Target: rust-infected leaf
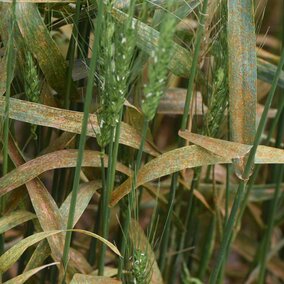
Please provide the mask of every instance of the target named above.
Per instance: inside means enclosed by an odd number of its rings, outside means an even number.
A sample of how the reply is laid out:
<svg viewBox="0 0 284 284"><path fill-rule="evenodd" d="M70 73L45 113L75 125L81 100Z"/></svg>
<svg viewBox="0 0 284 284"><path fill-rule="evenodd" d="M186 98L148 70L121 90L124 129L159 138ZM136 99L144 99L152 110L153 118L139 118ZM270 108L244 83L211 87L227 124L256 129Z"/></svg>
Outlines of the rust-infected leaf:
<svg viewBox="0 0 284 284"><path fill-rule="evenodd" d="M231 137L232 141L249 145L253 144L256 128L256 115L257 93L256 87L257 83L257 67L256 42L254 18L253 1L241 0L233 0L228 2L228 24L227 22L228 31L227 35L228 39L229 77L229 105L231 129ZM241 179L244 168L245 158L234 161L235 172Z"/></svg>
<svg viewBox="0 0 284 284"><path fill-rule="evenodd" d="M117 284L122 283L121 281L111 278L104 276L96 276L80 274L75 274L70 283L71 284L91 284L95 283L102 284Z"/></svg>
<svg viewBox="0 0 284 284"><path fill-rule="evenodd" d="M62 150L47 154L39 157L27 162L10 172L0 179L0 196L1 196L23 184L27 183L41 174L46 171L61 168L75 167L76 165L78 154L78 150L71 149L69 150ZM84 153L84 158L82 163L82 167L100 167L101 165L100 157L101 153L96 151L86 150ZM117 163L117 170L128 175L131 173L128 167L125 166L120 163ZM105 155L105 165L107 168L108 162L107 157Z"/></svg>
<svg viewBox="0 0 284 284"><path fill-rule="evenodd" d="M228 158L233 159L237 157L241 158L245 156L250 150L252 146L218 139L216 139L209 137L197 134L187 131L179 131L179 135L183 138L196 145L198 145L204 148L217 155Z"/></svg>
<svg viewBox="0 0 284 284"><path fill-rule="evenodd" d="M55 262L54 263L50 263L33 269L25 272L21 274L16 277L5 282L2 284L21 284L25 283L28 279L40 271L48 267L59 264L60 263Z"/></svg>
<svg viewBox="0 0 284 284"><path fill-rule="evenodd" d="M138 173L137 178L136 187L150 181L170 174L184 169L189 168L220 163L230 163L231 160L223 158L207 151L198 146L187 146L167 152L152 160L148 163L142 167ZM112 194L111 202L111 206L113 206L123 197L130 192L132 182L131 177L118 187Z"/></svg>
<svg viewBox="0 0 284 284"><path fill-rule="evenodd" d="M58 230L62 230L66 227L63 221L59 210L55 202L42 182L37 178L26 183L26 185L30 198L39 221L41 226L44 231ZM47 238L49 244L51 249L53 258L57 261L61 261L63 249L64 242L64 238L63 234L57 234ZM91 267L86 260L83 259L81 254L77 251L71 250L70 255L70 265L73 269L77 269L83 273L87 273L91 272ZM19 150L12 139L10 137L8 147L9 145L9 155L15 165L19 166L25 163L25 162Z"/></svg>
<svg viewBox="0 0 284 284"><path fill-rule="evenodd" d="M81 184L79 190L77 198L77 205L75 209L74 222L74 223L73 227L77 222L85 210L95 192L100 188L101 188L101 181L92 181L87 183ZM70 206L71 196L71 192L60 207L60 212L62 216L63 220L63 222L67 224L68 216Z"/></svg>
<svg viewBox="0 0 284 284"><path fill-rule="evenodd" d="M100 186L101 188L101 183L98 181L92 181L92 182L81 184L79 189L78 196L78 200L75 212L74 221L75 225L85 210L91 199L93 195ZM43 240L37 247L27 265L26 269L31 269L41 265L44 261L49 255L51 251L46 240ZM59 210L65 227L66 227L70 205L71 193L69 195L61 206ZM76 259L77 263L81 261L83 267L84 265L84 259L80 259L78 255L71 249L71 255L76 255Z"/></svg>
<svg viewBox="0 0 284 284"><path fill-rule="evenodd" d="M140 185L159 178L185 169L209 165L232 163L232 158L239 158L243 152L239 153L236 157L231 157L216 155L213 153L198 146L193 145L184 147L167 152L152 160L141 168L137 175L136 189ZM259 146L256 153L255 162L257 164L270 164L277 163L281 164L284 163L284 150L265 146ZM131 191L132 179L130 178L115 189L112 195L110 206L116 205L118 201ZM226 143L234 143L231 142L215 139L218 144L220 140L222 146L226 148Z"/></svg>
<svg viewBox="0 0 284 284"><path fill-rule="evenodd" d="M48 242L46 240L42 240L37 246L29 260L24 270L24 272L35 268L40 266L49 256L51 252Z"/></svg>
<svg viewBox="0 0 284 284"><path fill-rule="evenodd" d="M79 112L61 109L21 100L10 98L10 105L9 118L28 123L54 128L73 133L80 134L83 114ZM120 143L134 148L139 149L141 137L138 131L129 125L122 122L121 127ZM89 122L86 136L95 137L99 129L97 119L95 115L89 115ZM146 142L144 147L144 151L154 156L156 156L160 154L150 142ZM0 97L0 116L4 116L5 102L5 98Z"/></svg>
<svg viewBox="0 0 284 284"><path fill-rule="evenodd" d="M14 211L7 215L2 216L0 219L0 234L9 230L14 227L19 225L23 223L33 219L36 218L36 215L30 212L21 210L16 210L18 211Z"/></svg>
<svg viewBox="0 0 284 284"><path fill-rule="evenodd" d="M51 231L47 231L38 233L36 233L20 241L15 245L10 248L10 249L0 256L0 272L5 272L12 264L16 262L26 249L40 241L51 236L64 232L64 230L55 230ZM102 242L106 245L115 253L120 256L121 256L119 251L118 250L112 243L98 235L90 232L88 231L77 229L75 229L71 231L73 231L85 234L92 237L96 238Z"/></svg>
<svg viewBox="0 0 284 284"><path fill-rule="evenodd" d="M193 143L202 147L215 154L225 158L236 159L240 158L247 154L250 150L252 146L250 145L246 145L234 142L222 140L196 134L186 131L180 131L179 134L182 137ZM282 149L270 147L262 145L259 145L257 149L255 160L255 164L280 164L284 163L284 150Z"/></svg>
<svg viewBox="0 0 284 284"><path fill-rule="evenodd" d="M36 59L50 86L54 89L63 97L66 92L68 82L66 74L67 70L67 65L64 58L49 33L35 3L17 3L15 13L18 26L22 35L22 39L24 42ZM75 85L71 81L71 92L76 93Z"/></svg>
<svg viewBox="0 0 284 284"><path fill-rule="evenodd" d="M116 246L112 244L112 243L100 236L96 234L85 230L79 229L72 229L71 231L80 233L84 234L88 236L90 236L99 240L105 244L116 254L121 257L122 257L119 251Z"/></svg>
<svg viewBox="0 0 284 284"><path fill-rule="evenodd" d="M2 273L6 271L9 267L15 263L24 252L26 249L40 241L48 237L59 233L63 231L56 230L54 231L50 231L37 233L30 236L20 241L3 254L0 257L0 270Z"/></svg>

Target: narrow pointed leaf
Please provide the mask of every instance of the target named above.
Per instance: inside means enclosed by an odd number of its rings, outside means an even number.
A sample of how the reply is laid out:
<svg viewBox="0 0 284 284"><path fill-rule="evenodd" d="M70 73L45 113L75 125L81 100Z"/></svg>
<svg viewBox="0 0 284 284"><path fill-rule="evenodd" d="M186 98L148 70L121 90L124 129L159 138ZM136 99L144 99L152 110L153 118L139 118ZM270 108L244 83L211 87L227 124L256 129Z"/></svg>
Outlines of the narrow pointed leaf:
<svg viewBox="0 0 284 284"><path fill-rule="evenodd" d="M215 154L225 158L235 159L239 159L245 156L250 150L252 146L250 145L246 145L234 142L222 140L196 134L185 131L180 131L179 135L189 141ZM282 149L270 147L262 145L258 145L255 161L256 164L280 164L284 163L284 150Z"/></svg>

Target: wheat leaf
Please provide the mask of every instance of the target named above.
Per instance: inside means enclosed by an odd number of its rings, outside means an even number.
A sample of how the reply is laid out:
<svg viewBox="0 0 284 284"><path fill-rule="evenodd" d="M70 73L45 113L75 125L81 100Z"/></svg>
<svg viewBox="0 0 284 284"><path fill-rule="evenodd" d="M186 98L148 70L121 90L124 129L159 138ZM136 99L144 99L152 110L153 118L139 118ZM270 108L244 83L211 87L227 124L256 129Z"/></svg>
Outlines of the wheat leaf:
<svg viewBox="0 0 284 284"><path fill-rule="evenodd" d="M121 281L111 278L103 276L96 276L80 274L75 274L72 279L70 283L71 284L90 284L94 283L103 284L117 284L122 283Z"/></svg>
<svg viewBox="0 0 284 284"><path fill-rule="evenodd" d="M21 210L11 212L9 215L6 215L0 218L0 234L9 230L12 228L22 224L23 223L33 219L36 218L36 215L30 212Z"/></svg>
<svg viewBox="0 0 284 284"><path fill-rule="evenodd" d="M78 150L62 150L47 154L34 159L18 167L0 179L0 197L13 189L32 180L41 174L46 171L60 168L64 168L75 167L76 165L78 154ZM82 163L82 167L101 167L100 152L86 150L84 154L84 158ZM130 175L130 170L125 166L120 163L117 163L117 170L125 174ZM105 157L105 165L107 168L108 162L107 157Z"/></svg>
<svg viewBox="0 0 284 284"><path fill-rule="evenodd" d="M81 125L83 114L79 112L56 108L44 105L11 98L10 101L10 105L9 118L24 122L58 129L64 131L80 134L81 130ZM120 143L134 148L139 149L141 138L139 132L129 125L125 123L121 123L121 130ZM91 137L96 137L96 134L99 130L97 119L95 115L90 115L89 120L87 135ZM144 151L152 155L157 156L159 153L151 143L147 142L144 149ZM5 98L0 97L0 116L4 116L5 104Z"/></svg>
<svg viewBox="0 0 284 284"><path fill-rule="evenodd" d="M21 274L16 277L5 282L2 284L13 284L18 283L16 284L21 284L25 283L28 279L40 271L46 268L54 265L58 265L60 263L58 262L53 262L55 263L50 263L33 269L25 272Z"/></svg>

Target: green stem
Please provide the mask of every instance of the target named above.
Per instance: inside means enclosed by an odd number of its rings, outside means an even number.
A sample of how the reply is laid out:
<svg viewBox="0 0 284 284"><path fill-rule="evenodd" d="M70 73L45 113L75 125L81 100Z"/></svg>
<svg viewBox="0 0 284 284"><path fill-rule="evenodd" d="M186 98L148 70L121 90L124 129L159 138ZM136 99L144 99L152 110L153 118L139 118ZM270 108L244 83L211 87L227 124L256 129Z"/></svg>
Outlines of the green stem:
<svg viewBox="0 0 284 284"><path fill-rule="evenodd" d="M74 63L75 53L75 47L78 41L78 25L80 17L81 7L81 0L77 0L76 3L76 10L73 25L72 33L69 46L68 54L68 58L67 58L69 62L67 72L67 84L65 96L64 101L64 107L69 110L70 104L70 99L71 87L73 83L72 76L72 72Z"/></svg>
<svg viewBox="0 0 284 284"><path fill-rule="evenodd" d="M8 148L9 126L9 113L10 105L11 83L12 83L14 70L13 71L14 43L13 45L14 40L14 36L15 14L15 0L13 1L11 8L12 11L11 16L11 25L9 29L10 34L9 39L7 43L7 67L6 72L7 70L6 85L5 102L4 119L4 123L3 146L3 167L2 171L4 176L8 171L8 163L9 159L8 154ZM4 251L4 235L0 234L0 256ZM2 215L5 205L5 201L4 197L0 197L0 216ZM0 283L2 283L2 274L0 274Z"/></svg>
<svg viewBox="0 0 284 284"><path fill-rule="evenodd" d="M136 184L137 174L141 166L142 158L142 156L147 135L148 125L148 119L144 118L142 130L140 146L138 152L137 156L134 170L134 174L132 184L132 193L130 194L133 194L136 187ZM123 234L120 251L123 257L125 255L126 251L126 247L128 239L127 239L131 217L131 213L133 209L134 205L133 202L128 202L128 209L127 207L126 217L123 223ZM122 273L124 265L124 259L120 258L119 260L118 269L118 278L121 279L122 277Z"/></svg>
<svg viewBox="0 0 284 284"><path fill-rule="evenodd" d="M86 94L86 98L84 106L84 113L83 118L80 138L79 145L79 149L77 161L72 189L72 193L69 212L67 224L67 230L65 240L63 256L63 263L65 271L65 276L67 270L69 254L72 232L69 230L73 228L74 217L78 191L80 178L80 172L83 158L86 136L89 114L89 109L91 102L93 93L94 79L94 75L96 68L99 51L100 36L101 32L102 19L102 15L103 1L101 0L98 3L98 10L96 28L96 39L93 45L93 52L91 60L90 69L88 78ZM64 276L63 283L66 281Z"/></svg>
<svg viewBox="0 0 284 284"><path fill-rule="evenodd" d="M281 194L281 184L284 174L284 165L275 165L276 169L273 171L274 175L273 176L273 180L276 181L276 186L273 199L269 202L268 219L267 217L268 222L266 230L262 241L261 254L259 259L259 263L260 269L258 281L261 284L265 282L265 277L267 258L268 251L270 247L270 242L273 230L275 223L275 217L278 206L279 199ZM282 120L279 124L279 130L277 134L276 142L275 147L280 148L280 146L284 136L284 125L282 122L284 117L284 113L283 111L281 116Z"/></svg>
<svg viewBox="0 0 284 284"><path fill-rule="evenodd" d="M105 167L104 161L105 153L105 148L103 147L102 146L100 155L101 167L101 179L102 181L101 200L103 200L103 195L105 194L106 190L106 186ZM96 238L92 238L90 248L88 259L91 265L94 265L96 260L96 256L97 240ZM102 202L100 202L96 218L94 229L93 228L94 233L99 234L100 227L103 221L102 219L101 221L102 215Z"/></svg>
<svg viewBox="0 0 284 284"><path fill-rule="evenodd" d="M204 28L207 12L208 0L204 0L202 8L200 15L200 24L198 28L196 37L194 54L193 55L192 63L187 92L184 108L180 130L185 130L187 126L190 107L191 106L192 96L194 88L194 83L197 70L199 56L202 37L204 32ZM166 252L168 248L169 239L172 214L173 214L174 201L176 193L178 177L178 173L174 173L172 176L172 180L171 185L170 192L168 200L168 210L167 219L165 225L164 232L165 232L161 242L161 247L160 251L159 264L161 271L163 271L165 267L166 261ZM178 137L178 143L179 147L182 147L184 143L182 139Z"/></svg>
<svg viewBox="0 0 284 284"><path fill-rule="evenodd" d="M267 256L269 250L271 237L273 231L276 212L278 207L277 206L279 198L281 193L280 189L281 189L280 185L284 174L284 167L282 164L279 169L278 167L277 170L277 185L275 189L274 196L274 197L270 205L267 228L264 237L261 248L261 254L259 260L260 269L259 274L258 283L260 284L265 283L266 262Z"/></svg>
<svg viewBox="0 0 284 284"><path fill-rule="evenodd" d="M122 116L123 112L123 108L121 108L119 116L119 120L116 126L115 131L115 140L112 147L111 154L111 162L109 166L108 176L109 180L109 183L107 189L107 193L105 197L105 202L103 205L103 212L104 212L103 216L108 216L107 219L103 218L103 224L105 224L103 231L103 237L107 239L109 232L109 218L110 210L108 206L111 194L113 190L115 181L116 164L118 155L119 144L120 132ZM99 270L103 275L104 260L104 256L106 248L107 247L103 244L101 257L99 263Z"/></svg>
<svg viewBox="0 0 284 284"><path fill-rule="evenodd" d="M114 129L112 129L110 142L108 146L108 163L107 174L105 191L103 193L102 191L101 205L102 211L101 209L102 215L101 222L102 230L102 234L101 236L106 239L108 238L109 229L109 210L108 206L110 195L111 172L111 169L113 161L113 145ZM105 257L106 250L106 246L102 243L101 247L98 266L98 273L99 275L103 275L104 273Z"/></svg>
<svg viewBox="0 0 284 284"><path fill-rule="evenodd" d="M220 248L216 263L209 279L209 283L214 284L216 283L219 272L224 259L227 248L230 246L230 241L232 238L232 233L237 216L240 205L243 200L247 181L249 178L254 161L255 156L257 148L261 140L261 136L266 124L268 112L271 105L280 75L282 69L284 64L284 52L283 50L280 60L275 76L273 80L272 86L267 99L257 130L253 145L248 157L243 176L243 181L242 179L240 183L238 189L228 221L225 227L224 234L220 246Z"/></svg>

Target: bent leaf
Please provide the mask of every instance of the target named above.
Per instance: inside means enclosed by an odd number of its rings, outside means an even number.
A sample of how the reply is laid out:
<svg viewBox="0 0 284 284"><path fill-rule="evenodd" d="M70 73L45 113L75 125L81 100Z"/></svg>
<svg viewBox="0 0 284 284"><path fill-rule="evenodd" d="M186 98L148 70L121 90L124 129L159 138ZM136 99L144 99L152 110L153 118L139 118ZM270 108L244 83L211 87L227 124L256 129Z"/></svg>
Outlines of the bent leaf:
<svg viewBox="0 0 284 284"><path fill-rule="evenodd" d="M226 159L209 152L197 146L187 146L167 152L152 160L148 163L142 167L138 173L137 178L136 187L150 181L185 169L190 168L221 163L229 163L232 161L230 159ZM113 206L123 197L129 193L131 189L132 180L133 179L129 178L116 189L112 194L110 205Z"/></svg>
<svg viewBox="0 0 284 284"><path fill-rule="evenodd" d="M36 218L36 215L32 213L27 211L18 210L13 212L8 215L4 216L1 218L0 219L0 234L1 234L11 229L12 228L22 224L23 223L33 219Z"/></svg>
<svg viewBox="0 0 284 284"><path fill-rule="evenodd" d="M25 272L14 278L3 283L4 284L16 284L14 283L20 284L24 283L31 277L35 274L44 269L51 266L59 264L59 262L56 262L41 266Z"/></svg>
<svg viewBox="0 0 284 284"><path fill-rule="evenodd" d="M141 168L137 175L136 188L141 185L148 182L184 169L217 164L225 164L232 163L232 154L231 157L217 155L196 145L184 147L167 152L152 160ZM255 164L273 164L277 163L281 164L284 163L284 150L265 146L259 146L256 153L255 160ZM130 178L114 190L111 197L110 206L117 205L118 201L131 191L132 179ZM222 147L226 147L227 143L229 144L233 142L214 139L218 143L220 142ZM241 152L234 158L239 158L243 152Z"/></svg>
<svg viewBox="0 0 284 284"><path fill-rule="evenodd" d="M44 231L61 230L66 229L64 224L59 210L54 200L46 188L41 181L37 178L26 183L27 189L33 206L41 226ZM63 234L60 234L49 237L47 240L52 252L52 256L56 261L60 261L62 257L63 248L64 242ZM91 267L86 260L84 262L80 253L76 251L71 250L70 255L70 267L78 270L83 273L88 273L92 270ZM15 165L18 166L22 165L25 161L21 155L21 153L10 136L8 147L9 145L9 155ZM36 267L42 264L39 261Z"/></svg>
<svg viewBox="0 0 284 284"><path fill-rule="evenodd" d="M179 135L189 141L215 154L225 158L237 159L247 154L250 150L252 146L250 145L246 145L234 142L222 140L196 134L185 131L179 131ZM284 163L284 150L282 149L270 147L262 145L259 145L256 152L255 161L256 164L280 164Z"/></svg>
<svg viewBox="0 0 284 284"><path fill-rule="evenodd" d="M4 272L17 261L27 248L46 238L59 233L63 231L57 230L53 231L36 233L20 241L3 254L0 257L0 270L2 274Z"/></svg>
<svg viewBox="0 0 284 284"><path fill-rule="evenodd" d="M122 256L117 248L117 247L107 240L100 236L96 234L85 230L79 229L72 229L71 231L80 233L84 234L88 236L90 236L99 240L105 244L116 254L121 257L122 257Z"/></svg>
<svg viewBox="0 0 284 284"><path fill-rule="evenodd" d="M101 187L101 182L97 181L94 181L80 185L79 191L77 196L78 200L75 212L74 221L75 225L85 210L91 199L96 190ZM28 269L36 267L42 264L47 257L48 257L50 253L50 249L46 240L43 240L37 247L28 263L27 268ZM70 206L71 192L61 206L59 210L62 217L63 225L66 227L69 209ZM76 256L76 260L79 261L78 256ZM73 256L73 252L72 250L71 256Z"/></svg>
<svg viewBox="0 0 284 284"><path fill-rule="evenodd" d="M57 230L53 231L49 231L37 233L30 236L22 240L12 247L2 255L0 257L0 272L4 272L19 259L19 257L23 254L26 249L40 241L53 235L64 232L64 230ZM118 249L110 242L98 235L87 231L78 229L73 229L75 230L70 230L72 231L82 233L89 236L96 238L102 242L106 245L115 253L120 256L122 256L121 255Z"/></svg>
<svg viewBox="0 0 284 284"><path fill-rule="evenodd" d="M77 204L75 209L74 222L73 226L75 225L85 210L95 192L100 188L101 188L101 181L94 181L86 183L80 185L79 191L77 197ZM63 203L60 208L60 212L64 223L67 224L69 210L70 206L71 196L72 193L70 193Z"/></svg>
<svg viewBox="0 0 284 284"><path fill-rule="evenodd" d="M249 152L252 147L253 146L222 140L213 138L197 134L187 131L179 131L179 136L185 139L194 144L202 147L217 155L228 158L233 159L237 157L243 157Z"/></svg>

